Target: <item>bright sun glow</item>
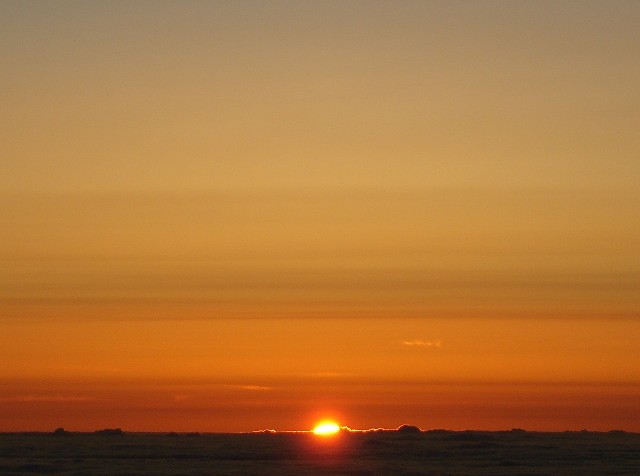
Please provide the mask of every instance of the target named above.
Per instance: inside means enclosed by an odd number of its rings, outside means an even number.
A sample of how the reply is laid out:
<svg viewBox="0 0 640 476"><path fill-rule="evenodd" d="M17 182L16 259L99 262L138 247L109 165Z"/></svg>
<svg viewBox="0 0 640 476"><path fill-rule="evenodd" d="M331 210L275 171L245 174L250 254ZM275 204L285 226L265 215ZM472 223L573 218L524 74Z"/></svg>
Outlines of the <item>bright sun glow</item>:
<svg viewBox="0 0 640 476"><path fill-rule="evenodd" d="M328 421L319 423L313 430L313 434L320 435L324 436L327 435L332 435L338 433L340 430L340 426L334 422Z"/></svg>

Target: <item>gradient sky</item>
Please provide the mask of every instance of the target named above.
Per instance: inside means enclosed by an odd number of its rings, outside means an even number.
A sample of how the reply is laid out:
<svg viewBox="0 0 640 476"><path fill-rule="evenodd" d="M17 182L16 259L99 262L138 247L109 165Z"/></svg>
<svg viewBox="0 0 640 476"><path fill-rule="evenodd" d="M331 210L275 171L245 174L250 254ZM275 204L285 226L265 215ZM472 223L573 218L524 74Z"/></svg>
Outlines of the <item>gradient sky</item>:
<svg viewBox="0 0 640 476"><path fill-rule="evenodd" d="M0 92L0 430L88 430L118 426L128 430L233 431L307 429L319 418L332 417L353 428L394 427L406 422L423 428L640 430L640 29L640 3L633 1L331 2L7 1L0 2Z"/></svg>

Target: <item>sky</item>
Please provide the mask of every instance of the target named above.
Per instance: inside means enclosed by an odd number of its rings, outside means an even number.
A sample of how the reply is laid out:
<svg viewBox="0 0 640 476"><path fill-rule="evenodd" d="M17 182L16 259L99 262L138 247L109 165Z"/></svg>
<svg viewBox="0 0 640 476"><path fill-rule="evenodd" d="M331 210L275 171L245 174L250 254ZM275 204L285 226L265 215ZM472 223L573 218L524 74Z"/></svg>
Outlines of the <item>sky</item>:
<svg viewBox="0 0 640 476"><path fill-rule="evenodd" d="M640 133L640 3L633 1L339 1L175 1L4 1L0 3L0 92L0 431L118 428L133 431L199 431L306 430L327 417L354 428L395 427L407 422L427 429L640 430Z"/></svg>

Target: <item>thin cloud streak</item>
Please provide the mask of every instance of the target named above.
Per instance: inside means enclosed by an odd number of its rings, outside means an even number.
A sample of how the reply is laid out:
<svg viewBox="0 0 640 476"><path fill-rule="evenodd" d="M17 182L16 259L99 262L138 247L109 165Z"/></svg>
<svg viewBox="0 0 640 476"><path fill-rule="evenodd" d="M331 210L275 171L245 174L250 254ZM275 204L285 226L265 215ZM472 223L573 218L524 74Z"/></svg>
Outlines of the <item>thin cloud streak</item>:
<svg viewBox="0 0 640 476"><path fill-rule="evenodd" d="M408 340L402 341L402 345L413 347L434 347L438 348L442 347L442 343L440 340L432 341L427 341L418 339L416 340Z"/></svg>
<svg viewBox="0 0 640 476"><path fill-rule="evenodd" d="M17 396L4 398L0 398L0 402L7 403L18 403L20 402L24 403L37 402L76 402L93 401L96 399L85 396L50 395L25 395L23 396Z"/></svg>

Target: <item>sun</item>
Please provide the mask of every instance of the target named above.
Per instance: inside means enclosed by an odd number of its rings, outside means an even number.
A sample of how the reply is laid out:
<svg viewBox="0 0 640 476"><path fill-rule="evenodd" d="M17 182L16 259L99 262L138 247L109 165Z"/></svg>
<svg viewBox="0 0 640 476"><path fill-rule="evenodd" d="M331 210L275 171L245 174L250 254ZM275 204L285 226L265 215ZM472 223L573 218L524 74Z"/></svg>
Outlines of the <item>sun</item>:
<svg viewBox="0 0 640 476"><path fill-rule="evenodd" d="M314 427L313 432L316 435L323 436L327 436L334 435L340 431L340 426L336 423L332 421L323 421L318 424Z"/></svg>

